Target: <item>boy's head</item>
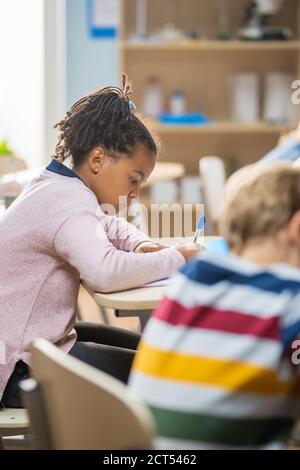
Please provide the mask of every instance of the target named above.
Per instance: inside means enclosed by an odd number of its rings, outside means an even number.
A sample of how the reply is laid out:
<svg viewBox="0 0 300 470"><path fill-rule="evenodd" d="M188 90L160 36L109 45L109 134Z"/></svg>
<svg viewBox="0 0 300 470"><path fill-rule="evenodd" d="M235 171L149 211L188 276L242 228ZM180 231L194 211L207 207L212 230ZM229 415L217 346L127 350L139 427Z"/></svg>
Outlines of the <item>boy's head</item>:
<svg viewBox="0 0 300 470"><path fill-rule="evenodd" d="M289 263L291 254L294 258L292 263L300 266L300 169L283 164L267 164L263 166L254 165L244 168L235 174L228 182L225 194L225 200L219 223L220 232L226 239L232 251L241 254L250 246L263 247L266 242L270 241L277 250L273 258L278 260L278 252L289 254L289 259L281 259Z"/></svg>

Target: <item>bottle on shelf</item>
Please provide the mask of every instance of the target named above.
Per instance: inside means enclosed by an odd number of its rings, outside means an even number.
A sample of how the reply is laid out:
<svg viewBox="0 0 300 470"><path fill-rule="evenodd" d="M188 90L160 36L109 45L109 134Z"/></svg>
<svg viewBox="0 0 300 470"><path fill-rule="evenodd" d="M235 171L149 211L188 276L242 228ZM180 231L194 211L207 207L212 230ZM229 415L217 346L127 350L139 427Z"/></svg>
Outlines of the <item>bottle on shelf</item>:
<svg viewBox="0 0 300 470"><path fill-rule="evenodd" d="M244 72L246 71L234 73L230 78L231 110L231 119L236 122L250 123L257 122L260 116L260 86L258 73L254 72Z"/></svg>
<svg viewBox="0 0 300 470"><path fill-rule="evenodd" d="M228 1L226 0L218 0L219 17L218 22L218 29L217 38L220 40L228 40L232 38L232 35L230 29L230 23L229 8Z"/></svg>
<svg viewBox="0 0 300 470"><path fill-rule="evenodd" d="M291 85L295 78L293 74L287 72L275 71L271 71L266 74L264 78L264 85L263 120L274 124L285 125L293 123L297 119L296 112L296 108L293 104L291 98Z"/></svg>
<svg viewBox="0 0 300 470"><path fill-rule="evenodd" d="M160 114L163 110L163 91L161 82L158 77L150 77L147 82L147 84L144 92L143 107L143 111L144 115L148 118L154 119L158 119Z"/></svg>
<svg viewBox="0 0 300 470"><path fill-rule="evenodd" d="M170 114L174 116L181 116L186 114L186 99L185 94L181 91L180 90L176 90L171 94L170 101Z"/></svg>

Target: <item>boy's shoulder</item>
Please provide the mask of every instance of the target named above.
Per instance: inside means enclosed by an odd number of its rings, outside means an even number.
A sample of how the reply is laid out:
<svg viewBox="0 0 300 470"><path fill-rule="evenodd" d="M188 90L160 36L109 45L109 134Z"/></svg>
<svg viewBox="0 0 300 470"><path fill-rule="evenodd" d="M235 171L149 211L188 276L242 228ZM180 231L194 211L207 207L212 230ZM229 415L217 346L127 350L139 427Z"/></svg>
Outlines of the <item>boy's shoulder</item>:
<svg viewBox="0 0 300 470"><path fill-rule="evenodd" d="M279 293L286 289L295 292L300 292L300 269L286 264L274 264L269 267L265 267L239 256L231 254L219 256L209 253L205 253L198 256L181 268L180 272L188 279L197 283L208 285L213 285L220 282L228 282L228 284L248 285L259 289L268 290L275 293Z"/></svg>
<svg viewBox="0 0 300 470"><path fill-rule="evenodd" d="M253 263L246 263L243 258L229 254L220 256L210 253L204 252L194 258L181 268L180 272L191 280L198 282L203 282L208 284L227 279L241 275L241 276L257 274L264 271L259 266Z"/></svg>

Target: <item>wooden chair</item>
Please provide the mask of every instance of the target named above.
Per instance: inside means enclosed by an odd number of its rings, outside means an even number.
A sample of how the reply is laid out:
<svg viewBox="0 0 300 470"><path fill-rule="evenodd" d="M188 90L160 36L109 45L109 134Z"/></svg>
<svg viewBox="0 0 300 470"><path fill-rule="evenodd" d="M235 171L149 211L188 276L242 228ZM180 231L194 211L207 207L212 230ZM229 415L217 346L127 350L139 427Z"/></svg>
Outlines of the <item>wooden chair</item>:
<svg viewBox="0 0 300 470"><path fill-rule="evenodd" d="M217 222L221 209L224 196L225 182L226 179L225 174L225 169L224 164L221 158L214 156L207 156L201 158L199 162L199 168L202 181L205 210L205 212L210 225L215 233L217 230Z"/></svg>
<svg viewBox="0 0 300 470"><path fill-rule="evenodd" d="M4 438L10 436L24 435L28 434L29 430L29 420L27 412L25 409L11 408L4 408L0 410L0 448L2 450L6 447L4 443Z"/></svg>
<svg viewBox="0 0 300 470"><path fill-rule="evenodd" d="M34 378L27 379L20 384L25 405L28 410L31 424L34 448L51 450L56 449L151 449L154 430L152 418L147 409L131 397L126 386L110 376L64 353L44 339L36 339L31 347L33 372Z"/></svg>

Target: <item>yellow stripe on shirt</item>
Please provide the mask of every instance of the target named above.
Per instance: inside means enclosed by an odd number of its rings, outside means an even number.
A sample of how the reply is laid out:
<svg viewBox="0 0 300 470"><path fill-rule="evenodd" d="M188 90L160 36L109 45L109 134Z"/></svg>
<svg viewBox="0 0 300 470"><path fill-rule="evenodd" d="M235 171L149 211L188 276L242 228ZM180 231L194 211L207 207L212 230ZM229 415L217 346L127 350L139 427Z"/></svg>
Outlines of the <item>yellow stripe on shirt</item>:
<svg viewBox="0 0 300 470"><path fill-rule="evenodd" d="M179 354L175 352L161 351L150 346L146 343L142 342L139 348L139 352L136 357L133 367L134 371L168 380L176 380L184 382L200 383L222 388L248 393L254 393L271 395L282 394L290 394L300 397L300 380L295 379L287 381L279 381L276 371L246 363L241 361L228 361L217 359L191 355Z"/></svg>

